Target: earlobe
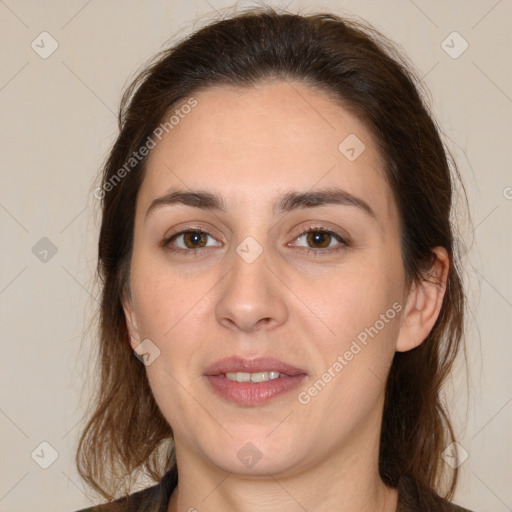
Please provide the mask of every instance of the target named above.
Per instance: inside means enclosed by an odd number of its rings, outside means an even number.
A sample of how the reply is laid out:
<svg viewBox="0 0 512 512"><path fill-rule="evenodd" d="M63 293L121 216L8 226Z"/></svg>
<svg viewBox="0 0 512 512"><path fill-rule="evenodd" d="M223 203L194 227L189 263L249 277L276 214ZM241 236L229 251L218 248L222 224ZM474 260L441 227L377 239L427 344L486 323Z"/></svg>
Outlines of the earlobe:
<svg viewBox="0 0 512 512"><path fill-rule="evenodd" d="M396 345L396 351L402 352L410 350L418 346L425 340L432 329L440 313L444 297L449 270L449 257L445 247L437 247L433 249L436 255L436 259L433 265L430 277L412 285L406 301L401 326Z"/></svg>
<svg viewBox="0 0 512 512"><path fill-rule="evenodd" d="M124 313L131 344L133 348L134 347L139 344L139 336L137 324L135 316L135 312L133 307L133 303L129 292L125 290L122 301Z"/></svg>

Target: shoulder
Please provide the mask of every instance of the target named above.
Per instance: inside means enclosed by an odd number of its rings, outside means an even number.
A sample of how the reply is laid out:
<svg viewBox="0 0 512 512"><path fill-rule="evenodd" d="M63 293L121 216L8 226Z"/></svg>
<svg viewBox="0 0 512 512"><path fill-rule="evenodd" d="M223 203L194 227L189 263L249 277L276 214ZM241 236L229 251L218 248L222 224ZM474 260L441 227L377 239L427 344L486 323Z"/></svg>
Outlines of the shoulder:
<svg viewBox="0 0 512 512"><path fill-rule="evenodd" d="M433 492L421 486L412 478L404 475L400 478L398 486L398 503L397 512L473 512L469 510L454 504L442 498Z"/></svg>
<svg viewBox="0 0 512 512"><path fill-rule="evenodd" d="M110 502L79 510L75 512L166 512L171 494L177 483L177 471L175 467L166 472L159 483L147 488Z"/></svg>

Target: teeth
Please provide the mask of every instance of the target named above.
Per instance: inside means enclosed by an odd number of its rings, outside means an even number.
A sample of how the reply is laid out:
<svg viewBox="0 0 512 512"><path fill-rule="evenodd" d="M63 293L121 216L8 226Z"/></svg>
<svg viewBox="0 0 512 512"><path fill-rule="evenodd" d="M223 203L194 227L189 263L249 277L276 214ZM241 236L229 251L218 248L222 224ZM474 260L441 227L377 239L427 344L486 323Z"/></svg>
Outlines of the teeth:
<svg viewBox="0 0 512 512"><path fill-rule="evenodd" d="M280 377L285 377L288 375L280 373L276 371L271 371L269 372L257 372L253 373L239 372L230 372L225 374L227 379L239 382L262 382L279 378Z"/></svg>

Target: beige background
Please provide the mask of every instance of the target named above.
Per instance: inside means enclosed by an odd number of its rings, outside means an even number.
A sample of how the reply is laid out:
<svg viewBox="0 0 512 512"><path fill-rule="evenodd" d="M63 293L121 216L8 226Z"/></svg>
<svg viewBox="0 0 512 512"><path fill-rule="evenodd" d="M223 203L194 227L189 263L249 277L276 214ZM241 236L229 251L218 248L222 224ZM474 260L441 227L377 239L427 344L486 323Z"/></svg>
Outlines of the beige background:
<svg viewBox="0 0 512 512"><path fill-rule="evenodd" d="M179 33L180 37L230 3L222 0L166 1L28 1L0 0L2 63L0 71L1 144L0 222L2 235L0 290L2 342L0 405L1 450L0 511L72 511L91 505L73 464L81 410L81 401L89 338L82 333L98 296L93 283L97 230L97 201L92 194L97 172L116 134L116 112L124 85L139 67ZM500 512L512 510L512 436L511 336L512 300L511 272L512 176L510 171L512 130L511 35L512 3L508 0L453 1L401 0L387 1L325 0L323 4L310 1L288 3L290 11L317 11L322 9L362 16L404 47L431 92L434 108L462 172L470 196L473 227L466 223L463 232L472 245L466 256L470 301L468 360L471 371L467 384L459 368L446 394L454 410L460 443L469 456L461 466L461 481L454 501L475 511ZM59 46L46 60L30 47L32 42L40 54L51 50L52 40L41 32L47 31ZM460 33L447 39L452 57L443 49L442 43L453 31ZM466 40L469 46L458 58L454 58ZM270 2L283 7L287 2Z"/></svg>

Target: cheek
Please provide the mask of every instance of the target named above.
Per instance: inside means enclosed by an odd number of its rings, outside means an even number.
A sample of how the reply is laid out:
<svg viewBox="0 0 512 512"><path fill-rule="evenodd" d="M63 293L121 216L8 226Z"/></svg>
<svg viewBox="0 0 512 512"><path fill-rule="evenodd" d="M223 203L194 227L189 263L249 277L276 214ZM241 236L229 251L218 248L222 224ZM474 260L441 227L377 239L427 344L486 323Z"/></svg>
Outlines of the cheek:
<svg viewBox="0 0 512 512"><path fill-rule="evenodd" d="M134 254L132 261L132 274L133 278L132 291L135 304L140 339L149 339L158 349L158 357L145 368L149 383L158 406L173 428L186 429L187 425L182 423L185 412L194 410L194 403L183 389L189 386L189 369L195 362L200 336L201 323L197 317L207 306L206 294L211 286L204 280L193 280L187 279L171 270L169 265L162 265L157 258L146 258Z"/></svg>
<svg viewBox="0 0 512 512"><path fill-rule="evenodd" d="M386 258L360 258L357 264L351 265L332 273L330 278L321 289L317 290L317 303L324 312L324 316L333 330L341 334L353 336L363 329L372 325L391 308L394 302L401 300L401 273L399 264L394 263Z"/></svg>
<svg viewBox="0 0 512 512"><path fill-rule="evenodd" d="M318 303L323 312L322 319L329 328L329 332L315 338L315 349L321 356L317 365L318 372L312 382L318 390L325 388L314 400L320 410L329 411L333 418L343 417L350 410L355 416L369 414L382 395L389 369L393 359L403 306L400 301L399 288L396 284L398 277L394 274L385 273L383 266L365 266L364 269L338 276L330 281L329 289L324 291L322 298L318 294ZM316 396L317 391L311 388L304 391L311 397ZM339 427L333 420L333 435Z"/></svg>
<svg viewBox="0 0 512 512"><path fill-rule="evenodd" d="M205 343L205 333L209 333L213 321L214 309L212 290L219 278L214 273L202 274L196 277L178 272L167 263L162 263L159 258L144 258L134 255L132 262L132 275L134 279L132 290L135 305L139 338L148 339L158 347L160 358L153 364L147 367L148 376L156 395L161 387L169 391L177 386L172 376L182 382L188 378L187 373L197 374L201 365L201 355L210 348Z"/></svg>
<svg viewBox="0 0 512 512"><path fill-rule="evenodd" d="M174 326L179 325L180 319L184 319L188 312L201 295L205 293L200 286L192 286L191 282L181 277L167 264L161 259L142 252L133 256L131 269L132 285L132 292L134 299L140 336L157 340L163 340L167 334L171 335Z"/></svg>
<svg viewBox="0 0 512 512"><path fill-rule="evenodd" d="M322 354L321 373L331 369L331 374L335 374L340 394L345 395L345 400L334 401L333 406L355 399L362 399L354 387L358 383L366 383L376 394L384 384L395 350L395 346L400 326L401 312L403 308L401 292L401 268L394 258L379 257L373 258L360 258L357 264L351 265L334 273L323 289L316 289L314 295L318 315L330 331L323 329L324 335L316 337L317 348Z"/></svg>

